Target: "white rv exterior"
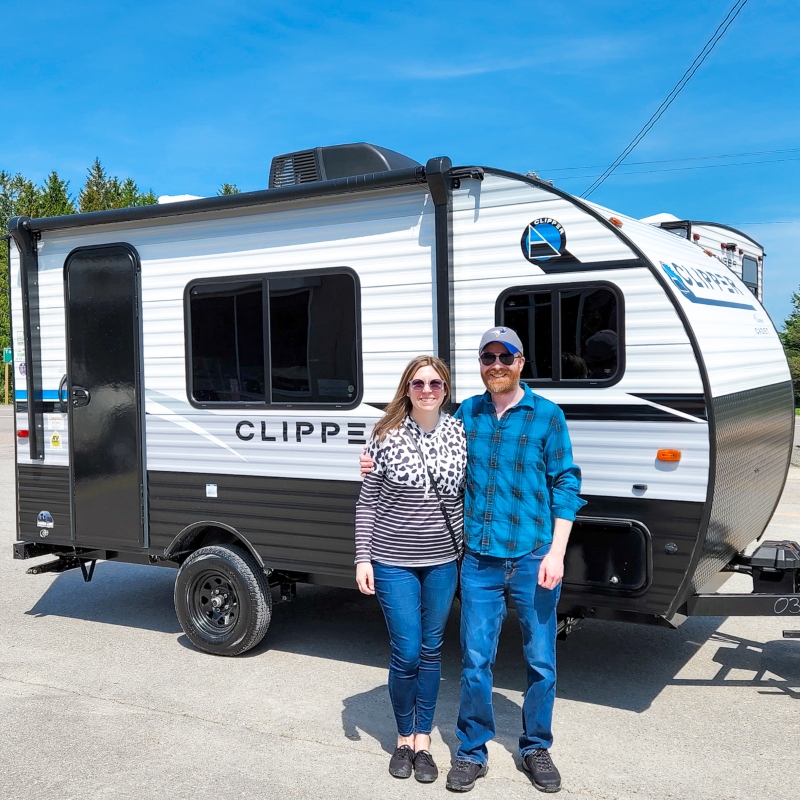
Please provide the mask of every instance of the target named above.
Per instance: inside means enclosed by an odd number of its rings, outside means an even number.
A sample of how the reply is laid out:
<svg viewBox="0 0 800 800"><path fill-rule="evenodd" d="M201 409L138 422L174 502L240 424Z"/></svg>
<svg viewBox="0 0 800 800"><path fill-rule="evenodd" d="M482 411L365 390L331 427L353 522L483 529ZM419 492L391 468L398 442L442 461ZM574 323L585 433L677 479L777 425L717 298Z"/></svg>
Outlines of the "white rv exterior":
<svg viewBox="0 0 800 800"><path fill-rule="evenodd" d="M101 557L170 564L189 574L200 551L229 548L263 582L353 585L353 507L359 488L357 457L411 357L433 352L451 363L456 403L482 390L475 351L482 332L493 324L518 324L531 367L530 386L564 408L588 505L575 528L562 597L562 613L678 623L688 598L763 532L779 498L788 465L793 425L791 381L782 347L769 317L738 275L691 241L573 197L535 180L489 168L453 168L446 158L353 178L332 178L254 193L69 218L12 221L10 252L17 420L18 441L19 558L51 552L60 558L56 570ZM180 620L199 647L232 654L253 645L266 629L226 617L234 641L192 628L191 574L176 595ZM103 380L103 337L118 324L107 345L130 336L127 357L131 378ZM302 315L302 354L273 326L288 303ZM236 378L215 354L214 342L233 335ZM597 333L608 357L604 367L589 351ZM679 461L660 461L660 450L680 451ZM120 308L97 327L92 302L99 314ZM113 511L127 502L132 510L127 520ZM92 386L78 385L82 374L95 376Z"/></svg>
<svg viewBox="0 0 800 800"><path fill-rule="evenodd" d="M690 220L682 220L671 214L662 213L640 220L644 222L659 226L675 235L693 242L703 249L711 252L736 274L754 295L763 303L763 273L765 252L763 246L743 232L725 224Z"/></svg>

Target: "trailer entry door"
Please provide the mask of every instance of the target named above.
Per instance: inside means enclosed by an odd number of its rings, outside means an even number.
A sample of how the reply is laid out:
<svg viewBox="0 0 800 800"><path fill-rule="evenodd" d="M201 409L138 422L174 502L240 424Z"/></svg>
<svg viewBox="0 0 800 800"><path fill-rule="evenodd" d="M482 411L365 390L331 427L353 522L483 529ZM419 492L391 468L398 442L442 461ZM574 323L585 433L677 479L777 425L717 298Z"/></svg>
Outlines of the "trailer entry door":
<svg viewBox="0 0 800 800"><path fill-rule="evenodd" d="M138 258L132 249L124 245L105 245L74 250L68 258L65 267L71 459L72 534L76 544L98 545L106 549L143 546L143 519L139 301Z"/></svg>

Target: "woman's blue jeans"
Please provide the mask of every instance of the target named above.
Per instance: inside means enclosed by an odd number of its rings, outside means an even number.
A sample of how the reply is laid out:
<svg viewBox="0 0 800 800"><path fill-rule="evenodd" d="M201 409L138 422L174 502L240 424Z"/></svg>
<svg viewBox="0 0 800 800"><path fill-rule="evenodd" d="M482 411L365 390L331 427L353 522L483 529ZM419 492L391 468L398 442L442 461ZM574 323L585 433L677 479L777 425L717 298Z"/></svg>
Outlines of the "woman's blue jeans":
<svg viewBox="0 0 800 800"><path fill-rule="evenodd" d="M385 616L390 637L391 651L388 685L399 736L431 733L441 674L441 650L444 632L457 583L458 572L456 562L452 561L445 564L428 567L402 567L373 562L376 594Z"/></svg>
<svg viewBox="0 0 800 800"><path fill-rule="evenodd" d="M561 585L550 591L538 585L538 574L542 559L551 547L546 545L533 553L509 560L466 552L461 569L461 637L463 664L460 708L456 732L460 742L456 758L482 763L487 761L487 741L495 736L495 722L492 705L493 671L501 628L506 615L506 592L513 598L522 632L524 657L527 668L527 685L522 708L522 735L519 740L519 749L522 756L538 748L549 749L552 743L552 720L556 683L555 647L557 627L556 611Z"/></svg>

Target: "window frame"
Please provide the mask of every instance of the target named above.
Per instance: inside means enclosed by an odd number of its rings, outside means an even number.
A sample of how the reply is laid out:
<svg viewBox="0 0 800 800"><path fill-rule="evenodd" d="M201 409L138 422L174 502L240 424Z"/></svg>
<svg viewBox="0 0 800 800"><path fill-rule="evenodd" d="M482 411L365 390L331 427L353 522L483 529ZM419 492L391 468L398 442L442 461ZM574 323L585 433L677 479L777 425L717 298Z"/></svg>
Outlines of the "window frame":
<svg viewBox="0 0 800 800"><path fill-rule="evenodd" d="M505 290L498 296L495 306L495 325L504 326L503 310L506 299L513 294L550 292L553 312L551 321L552 349L552 370L550 378L520 378L521 382L533 387L550 387L584 389L613 386L621 381L625 372L625 310L624 295L618 286L607 280L585 281L518 285ZM560 292L584 289L607 289L614 295L617 301L618 326L617 337L617 372L611 378L605 379L589 378L561 379L561 313ZM554 302L553 294L557 295L557 302ZM552 377L553 373L557 374L557 378Z"/></svg>
<svg viewBox="0 0 800 800"><path fill-rule="evenodd" d="M243 409L349 410L360 406L363 396L363 366L361 316L361 285L357 272L348 266L264 272L232 275L219 275L195 279L186 284L183 297L186 398L193 407L204 409ZM356 396L347 402L273 402L266 399L272 395L271 370L269 291L269 281L296 278L324 277L343 273L353 280L355 306ZM262 319L264 342L265 402L243 401L198 401L193 395L191 293L196 286L220 284L231 285L240 282L244 284L262 282Z"/></svg>
<svg viewBox="0 0 800 800"><path fill-rule="evenodd" d="M758 295L759 263L757 258L748 254L744 254L742 257L741 270L741 280L750 291L757 297ZM745 260L751 260L755 265L755 272L756 276L755 283L750 282L745 279Z"/></svg>

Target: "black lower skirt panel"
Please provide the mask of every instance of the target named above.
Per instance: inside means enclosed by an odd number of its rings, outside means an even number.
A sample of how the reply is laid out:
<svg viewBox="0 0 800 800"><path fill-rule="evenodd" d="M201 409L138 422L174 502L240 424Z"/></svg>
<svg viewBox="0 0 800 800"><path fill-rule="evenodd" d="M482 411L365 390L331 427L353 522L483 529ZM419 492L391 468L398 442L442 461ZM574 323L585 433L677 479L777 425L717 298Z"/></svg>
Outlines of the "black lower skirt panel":
<svg viewBox="0 0 800 800"><path fill-rule="evenodd" d="M354 582L354 528L355 504L361 487L359 482L151 471L148 475L150 550L164 552L183 529L202 520L224 524L238 531L256 549L267 566L313 575L321 583L327 574L339 584L346 575ZM586 497L588 504L581 512L585 517L634 520L648 532L645 581L634 589L624 583L620 588L604 580L617 572L624 577L626 565L600 556L605 565L579 563L586 553L597 559L597 553L576 530L573 546L582 548L579 555L570 559L571 569L562 591L562 606L598 606L648 614L665 614L683 580L697 539L704 504L636 498ZM215 484L217 497L206 497L206 484Z"/></svg>
<svg viewBox="0 0 800 800"><path fill-rule="evenodd" d="M20 464L17 468L18 495L17 528L19 539L23 541L34 541L53 544L71 544L70 489L69 468L65 466L48 466L36 464ZM52 528L39 527L37 521L41 512L49 514L54 522Z"/></svg>

